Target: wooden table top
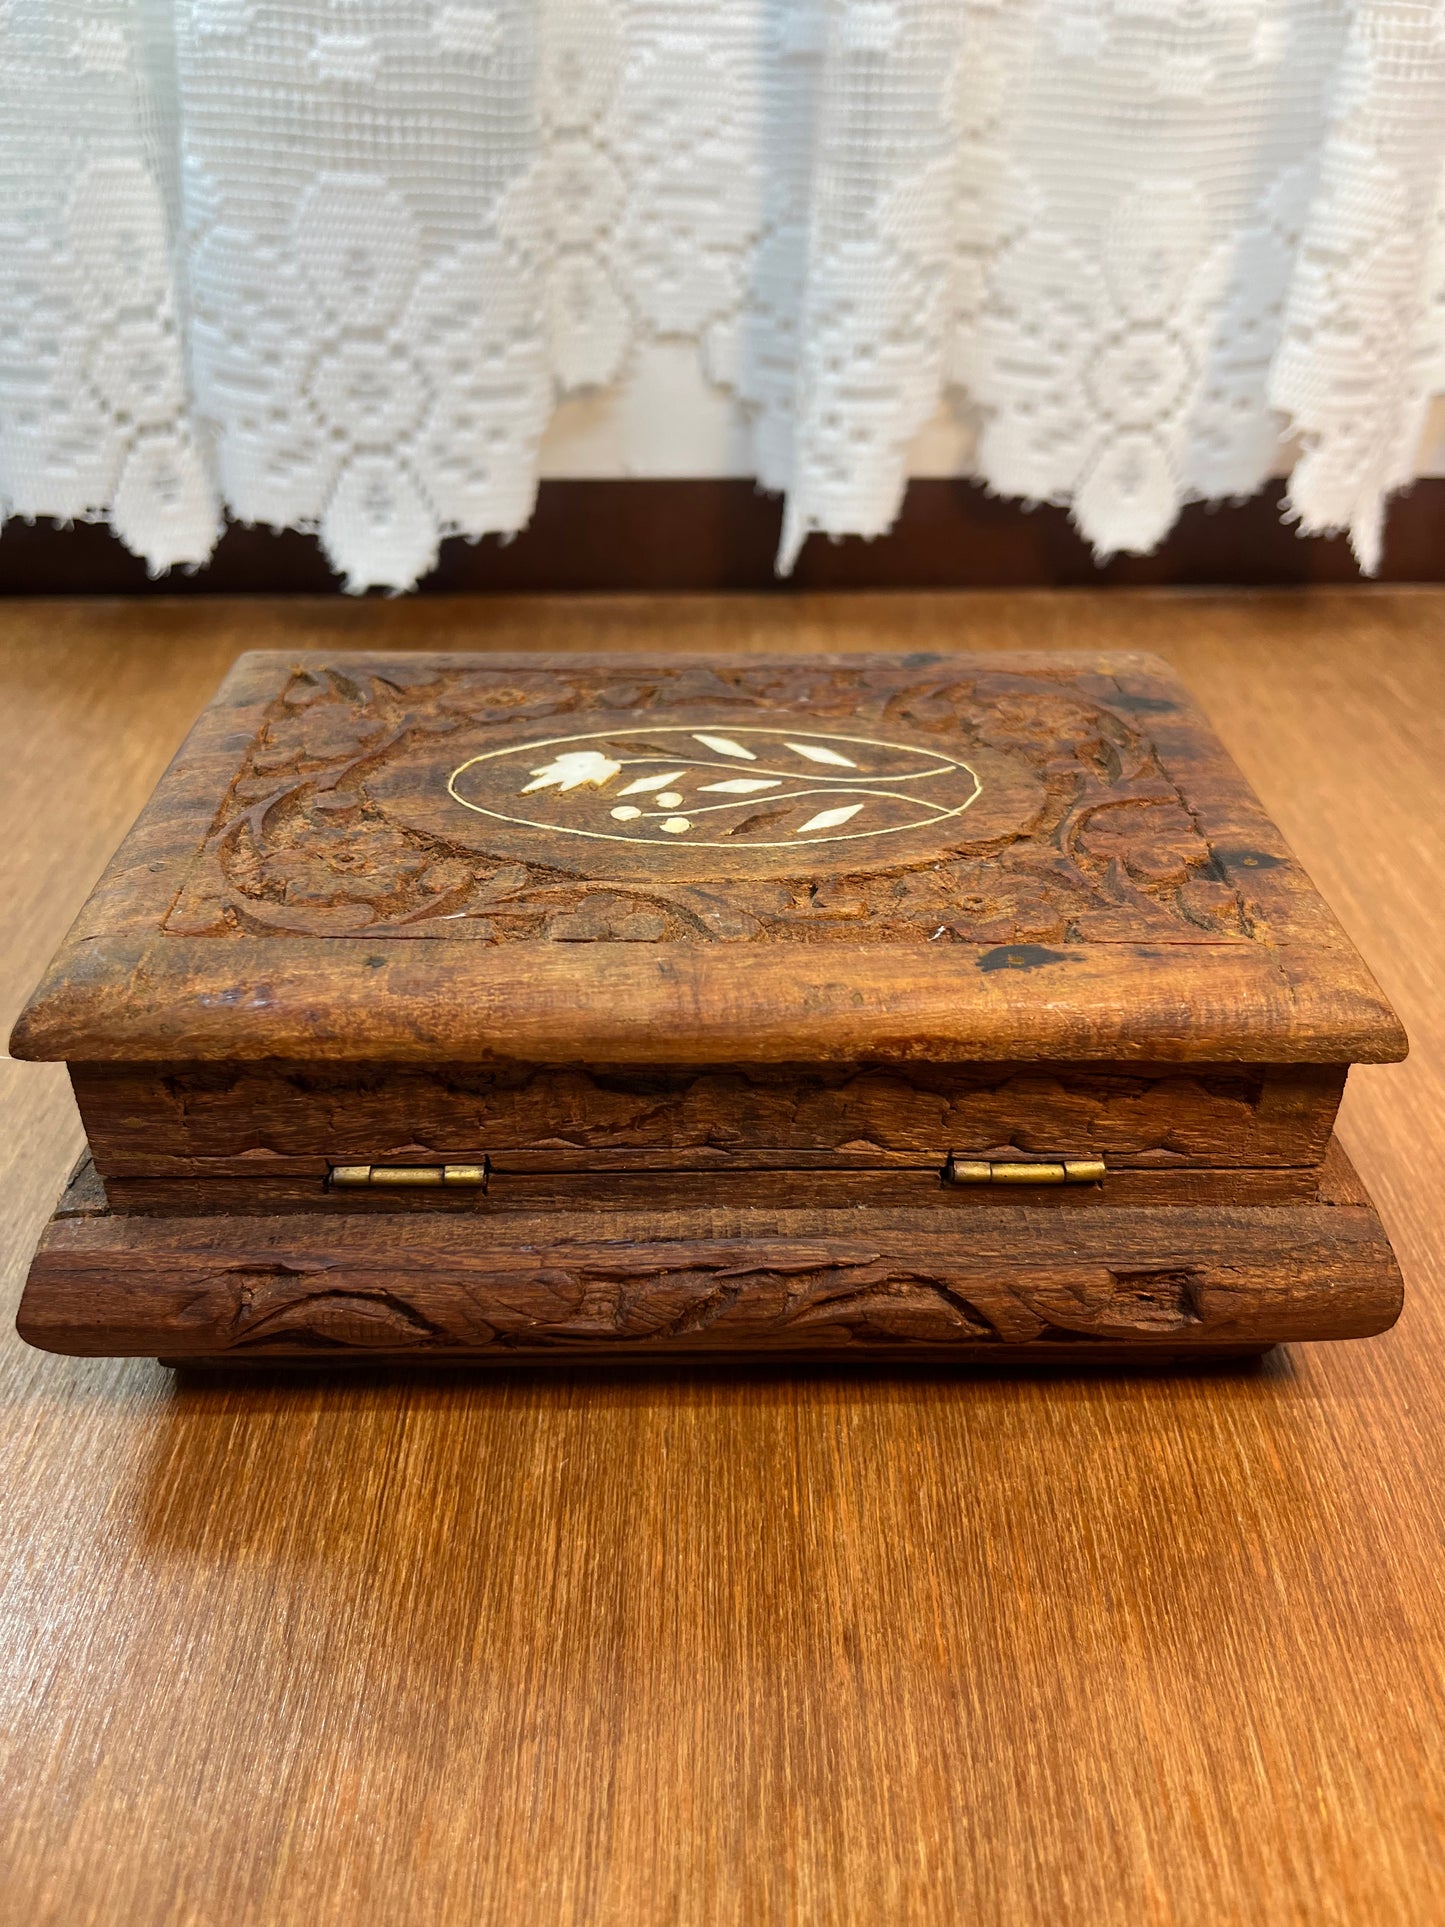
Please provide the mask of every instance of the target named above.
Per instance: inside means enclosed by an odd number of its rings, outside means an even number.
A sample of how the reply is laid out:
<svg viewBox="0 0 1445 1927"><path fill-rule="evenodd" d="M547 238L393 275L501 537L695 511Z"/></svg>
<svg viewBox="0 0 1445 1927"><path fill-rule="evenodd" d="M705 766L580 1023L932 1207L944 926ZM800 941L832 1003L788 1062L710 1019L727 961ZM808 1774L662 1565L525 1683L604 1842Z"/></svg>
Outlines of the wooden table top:
<svg viewBox="0 0 1445 1927"><path fill-rule="evenodd" d="M0 1918L33 1927L277 1927L827 1923L1348 1924L1440 1920L1445 1881L1445 1405L1441 1143L1445 1135L1445 591L1344 590L1261 594L1100 593L601 600L0 602L0 860L7 903L0 958L7 1026L101 866L234 653L251 646L884 648L1109 646L1158 649L1177 665L1396 1002L1414 1042L1406 1065L1354 1073L1340 1132L1395 1236L1409 1294L1402 1324L1382 1340L1287 1349L1248 1369L1167 1377L963 1377L943 1372L391 1377L187 1384L151 1362L65 1360L23 1348L9 1326L30 1250L80 1142L62 1068L4 1063L0 1389Z"/></svg>

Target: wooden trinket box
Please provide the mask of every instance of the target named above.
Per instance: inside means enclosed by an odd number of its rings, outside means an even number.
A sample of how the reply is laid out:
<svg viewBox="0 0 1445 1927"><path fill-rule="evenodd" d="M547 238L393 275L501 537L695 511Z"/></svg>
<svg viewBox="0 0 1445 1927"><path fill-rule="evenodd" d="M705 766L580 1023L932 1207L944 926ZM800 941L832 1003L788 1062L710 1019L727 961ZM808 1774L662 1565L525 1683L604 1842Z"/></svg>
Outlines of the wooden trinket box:
<svg viewBox="0 0 1445 1927"><path fill-rule="evenodd" d="M1079 655L680 659L640 657L254 653L239 660L100 882L15 1030L15 1055L67 1061L90 1147L39 1247L19 1314L23 1336L52 1351L194 1359L509 1361L744 1357L1087 1361L1250 1355L1283 1340L1368 1336L1398 1316L1401 1282L1376 1214L1331 1134L1349 1063L1402 1058L1403 1030L1366 968L1177 681L1150 657Z"/></svg>

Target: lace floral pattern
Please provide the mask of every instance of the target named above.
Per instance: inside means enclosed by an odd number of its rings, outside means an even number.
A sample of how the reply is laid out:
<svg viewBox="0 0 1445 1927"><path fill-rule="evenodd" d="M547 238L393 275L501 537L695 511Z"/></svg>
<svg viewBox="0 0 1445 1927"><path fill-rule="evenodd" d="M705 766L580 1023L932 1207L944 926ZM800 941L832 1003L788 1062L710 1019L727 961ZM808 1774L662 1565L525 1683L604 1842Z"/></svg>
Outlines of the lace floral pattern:
<svg viewBox="0 0 1445 1927"><path fill-rule="evenodd" d="M533 113L538 45L532 9L526 4L396 4L198 0L181 31L182 176L195 406L210 432L221 490L240 519L315 529L351 588L408 585L434 563L441 535L517 531L531 514L537 447L552 400L542 308L544 231L527 175L539 148Z"/></svg>
<svg viewBox="0 0 1445 1927"><path fill-rule="evenodd" d="M1346 527L1366 568L1379 565L1386 495L1411 479L1429 402L1445 375L1445 5L1412 0L1370 0L1356 8L1334 82L1315 198L1303 227L1270 398L1289 416L1305 447L1291 479L1291 502L1307 532Z"/></svg>
<svg viewBox="0 0 1445 1927"><path fill-rule="evenodd" d="M1187 500L1253 493L1293 434L1292 507L1305 531L1347 527L1366 566L1377 563L1386 497L1411 478L1430 397L1445 384L1445 0L705 0L189 0L0 0L0 514L105 519L155 569L205 560L222 517L315 530L350 588L410 586L434 563L441 537L517 531L531 515L540 442L559 395L613 384L650 343L694 343L707 377L746 411L760 481L786 495L782 566L811 532L881 534L898 510L915 435L950 392L977 422L976 472L998 493L1067 504L1099 554L1155 547Z"/></svg>
<svg viewBox="0 0 1445 1927"><path fill-rule="evenodd" d="M127 545L156 569L206 559L220 530L216 494L189 408L156 119L139 84L144 50L139 15L131 0L12 0L0 10L0 152L5 187L0 212L0 515L48 515L67 520L106 516Z"/></svg>

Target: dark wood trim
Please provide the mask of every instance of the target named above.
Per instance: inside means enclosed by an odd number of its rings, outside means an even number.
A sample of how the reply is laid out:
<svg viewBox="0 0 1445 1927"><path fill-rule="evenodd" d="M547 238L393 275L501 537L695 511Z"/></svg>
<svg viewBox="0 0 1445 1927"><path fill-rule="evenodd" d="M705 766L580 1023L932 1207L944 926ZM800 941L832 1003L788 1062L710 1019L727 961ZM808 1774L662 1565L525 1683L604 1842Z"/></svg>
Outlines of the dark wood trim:
<svg viewBox="0 0 1445 1927"><path fill-rule="evenodd" d="M1109 1205L1069 1212L1016 1203L972 1210L965 1232L958 1214L925 1209L711 1209L593 1215L558 1211L493 1221L486 1239L452 1214L137 1215L108 1209L83 1163L41 1239L16 1319L23 1340L66 1355L263 1358L416 1357L476 1362L788 1357L1041 1361L1134 1349L1146 1355L1195 1355L1286 1341L1362 1337L1388 1330L1401 1312L1402 1279L1377 1215L1341 1149L1331 1144L1318 1202L1283 1205Z"/></svg>
<svg viewBox="0 0 1445 1927"><path fill-rule="evenodd" d="M775 590L1332 584L1361 580L1344 538L1301 539L1283 519L1282 483L1243 503L1188 506L1159 552L1148 557L1118 557L1100 568L1062 508L1026 509L966 481L919 480L912 483L894 531L876 541L811 539L787 581L774 575L781 502L743 479L554 481L542 484L534 520L513 542L447 540L438 566L420 585L422 592ZM338 587L314 537L231 524L207 568L152 578L105 526L9 522L0 541L0 595L315 593ZM1425 478L1391 505L1382 582L1445 582L1445 478Z"/></svg>

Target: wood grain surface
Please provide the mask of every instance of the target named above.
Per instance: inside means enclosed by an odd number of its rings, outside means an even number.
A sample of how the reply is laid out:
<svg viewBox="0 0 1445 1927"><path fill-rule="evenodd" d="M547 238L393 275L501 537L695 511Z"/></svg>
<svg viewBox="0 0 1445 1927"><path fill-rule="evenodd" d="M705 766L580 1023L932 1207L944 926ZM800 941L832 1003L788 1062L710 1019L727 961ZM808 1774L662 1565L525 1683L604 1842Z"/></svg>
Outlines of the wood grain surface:
<svg viewBox="0 0 1445 1927"><path fill-rule="evenodd" d="M1439 1136L1445 1125L1445 1030L1438 987L1445 914L1445 595L1347 590L1245 595L1144 593L573 602L11 604L0 609L4 1019L9 1019L231 656L251 646L766 649L1108 646L1159 650L1180 669L1399 1009L1415 1046L1407 1064L1353 1073L1339 1131L1393 1234L1409 1293L1401 1324L1381 1340L1293 1348L1227 1371L1114 1377L801 1372L182 1381L148 1361L62 1360L0 1339L6 1504L0 1508L0 1920L70 1927L283 1927L303 1923L761 1923L1398 1923L1440 1920L1445 1882L1445 1377ZM3 1246L8 1311L80 1136L61 1066L4 1064Z"/></svg>

